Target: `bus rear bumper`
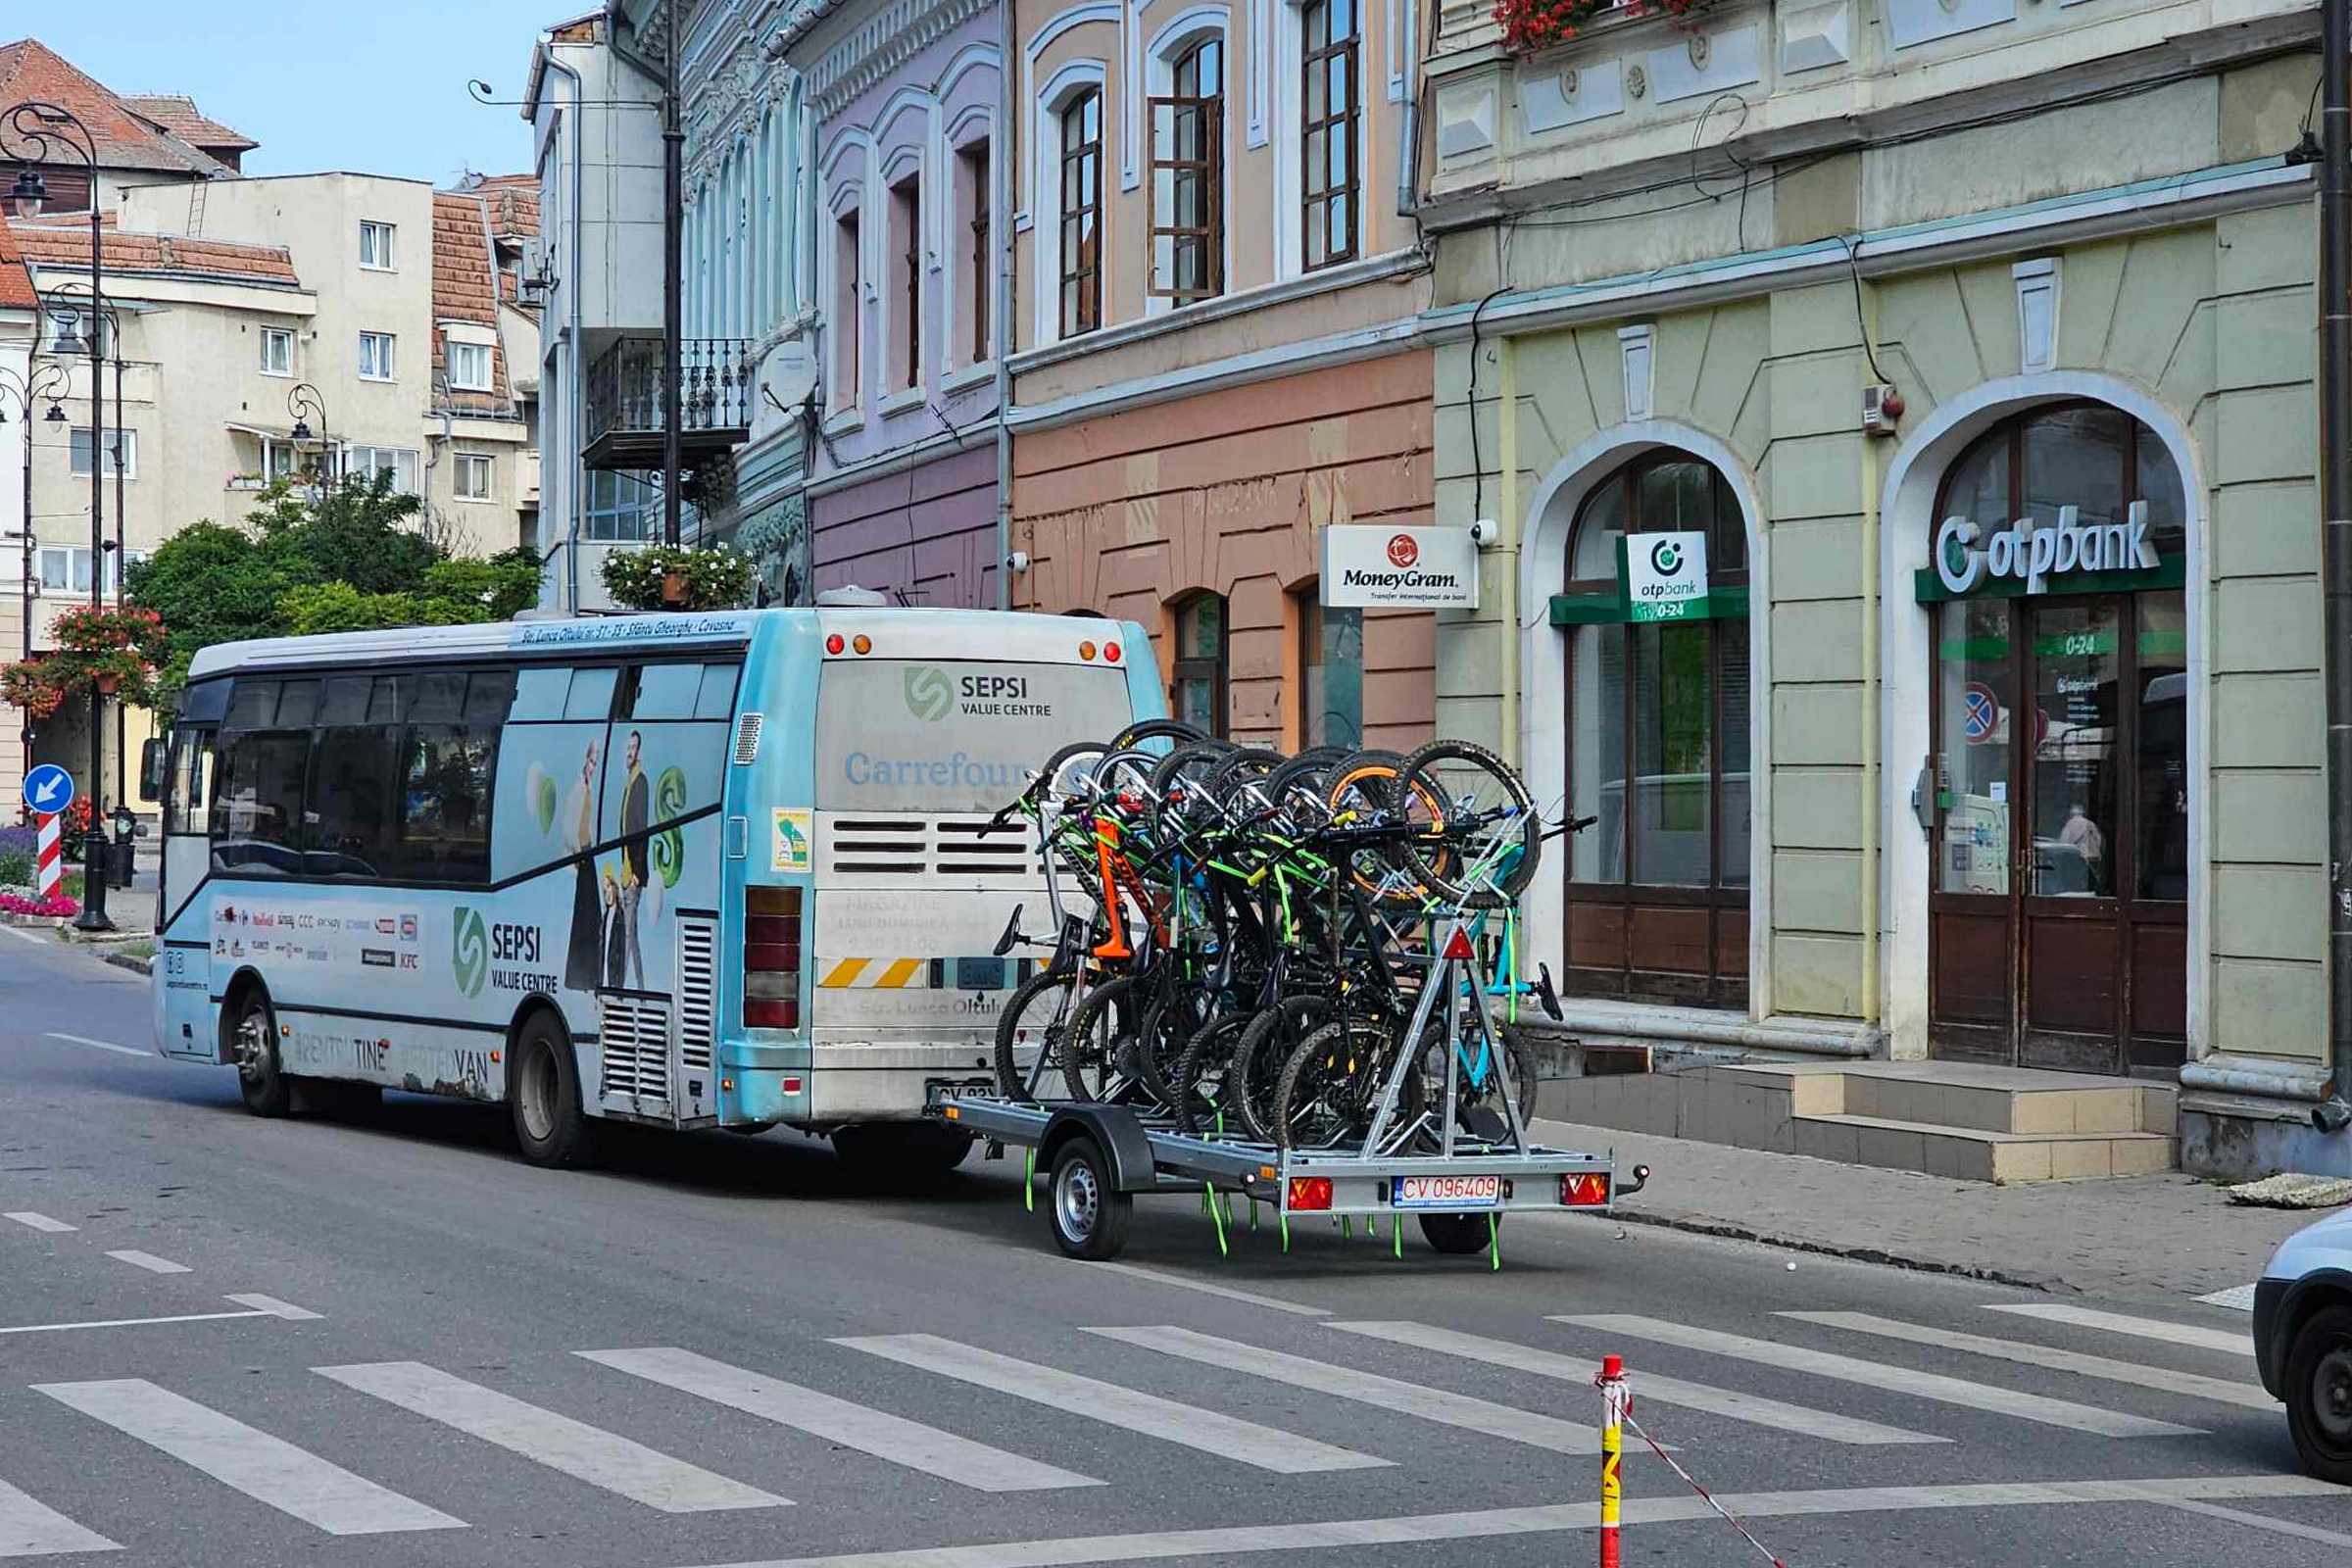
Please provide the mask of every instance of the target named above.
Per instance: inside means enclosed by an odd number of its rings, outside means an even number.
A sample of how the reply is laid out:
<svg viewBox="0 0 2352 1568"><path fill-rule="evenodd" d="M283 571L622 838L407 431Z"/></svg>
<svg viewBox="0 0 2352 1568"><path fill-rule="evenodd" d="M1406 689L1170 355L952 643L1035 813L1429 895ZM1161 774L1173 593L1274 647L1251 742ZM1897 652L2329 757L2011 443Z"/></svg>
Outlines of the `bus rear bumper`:
<svg viewBox="0 0 2352 1568"><path fill-rule="evenodd" d="M932 1044L817 1044L811 1048L808 1120L821 1124L858 1121L921 1119L935 1085L994 1084L989 1049L973 1041Z"/></svg>

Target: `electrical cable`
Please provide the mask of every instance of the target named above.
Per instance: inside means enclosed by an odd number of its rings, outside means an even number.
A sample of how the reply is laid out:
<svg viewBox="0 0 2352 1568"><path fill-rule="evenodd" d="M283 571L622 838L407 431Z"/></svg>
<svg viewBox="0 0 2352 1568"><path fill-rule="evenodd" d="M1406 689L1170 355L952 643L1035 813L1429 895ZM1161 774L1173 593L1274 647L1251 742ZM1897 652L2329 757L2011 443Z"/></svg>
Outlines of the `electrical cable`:
<svg viewBox="0 0 2352 1568"><path fill-rule="evenodd" d="M1864 311L1858 263L1858 249L1855 243L1842 234L1838 239L1844 249L1849 265L1857 321L1857 329L1876 382L1884 384L1888 380L1877 363Z"/></svg>
<svg viewBox="0 0 2352 1568"><path fill-rule="evenodd" d="M1467 406L1474 477L1473 522L1483 517L1483 462L1480 456L1476 407L1476 385L1480 343L1479 334L1481 314L1493 300L1508 290L1498 277L1497 286L1487 294L1474 309L1470 326L1470 348Z"/></svg>

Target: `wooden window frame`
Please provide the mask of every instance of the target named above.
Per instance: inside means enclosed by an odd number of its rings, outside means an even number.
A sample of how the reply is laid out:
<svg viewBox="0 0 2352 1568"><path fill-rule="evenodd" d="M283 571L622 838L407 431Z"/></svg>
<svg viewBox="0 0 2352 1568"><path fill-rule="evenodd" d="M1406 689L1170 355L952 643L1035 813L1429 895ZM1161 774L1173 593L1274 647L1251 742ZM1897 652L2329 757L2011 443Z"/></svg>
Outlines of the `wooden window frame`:
<svg viewBox="0 0 2352 1568"><path fill-rule="evenodd" d="M903 217L906 224L905 247L896 260L905 268L904 291L898 307L904 314L905 347L904 358L899 368L903 373L902 391L913 390L922 386L923 225L922 181L919 170L889 187L890 207L894 221Z"/></svg>
<svg viewBox="0 0 2352 1568"><path fill-rule="evenodd" d="M1102 327L1103 96L1100 87L1089 87L1070 99L1057 115L1061 137L1056 220L1060 225L1056 308L1060 338L1078 337ZM1095 112L1094 139L1080 139L1089 107ZM1091 221L1093 238L1092 254L1082 256L1082 240ZM1091 155L1094 173L1091 188L1087 184L1085 160Z"/></svg>
<svg viewBox="0 0 2352 1568"><path fill-rule="evenodd" d="M1362 13L1360 0L1348 0L1352 29L1342 39L1328 36L1331 0L1311 0L1301 9L1300 137L1301 270L1311 272L1355 260L1361 252L1362 214L1359 122L1363 96L1361 56ZM1346 60L1347 105L1335 113L1335 103L1326 100L1321 118L1306 118L1308 84L1319 76L1327 61L1337 58ZM1328 157L1318 160L1307 156L1318 131L1345 139L1347 178L1343 184L1327 185ZM1320 260L1315 259L1312 238L1319 228L1328 238L1332 205L1344 199L1348 217L1347 245L1330 248ZM1327 34L1319 44L1314 35L1318 17Z"/></svg>
<svg viewBox="0 0 2352 1568"><path fill-rule="evenodd" d="M1225 213L1223 203L1225 117L1223 92L1225 50L1221 34L1196 40L1171 66L1171 93L1147 98L1150 159L1146 187L1150 212L1149 295L1184 304L1218 297L1224 290ZM1158 188L1162 171L1170 175L1171 193L1189 179L1200 183L1202 222L1187 225L1160 211ZM1198 122L1201 157L1190 160L1173 156L1177 127L1188 114ZM1202 280L1190 288L1179 281L1188 243L1202 256ZM1199 88L1202 60L1214 50L1218 90L1204 93ZM1168 241L1171 275L1163 276L1159 266L1161 241ZM1161 157L1163 116L1168 122L1171 156Z"/></svg>
<svg viewBox="0 0 2352 1568"><path fill-rule="evenodd" d="M980 140L958 150L957 157L969 180L972 201L969 303L972 321L970 364L988 363L992 356L990 280L991 276L992 195L990 177L992 151L990 141Z"/></svg>
<svg viewBox="0 0 2352 1568"><path fill-rule="evenodd" d="M1172 694L1179 693L1186 681L1206 680L1210 685L1212 715L1211 733L1214 738L1225 739L1230 731L1230 682L1231 600L1226 596L1203 590L1187 596L1172 607L1174 658L1170 672ZM1185 619L1199 605L1213 601L1220 606L1220 625L1217 653L1211 658L1186 656Z"/></svg>

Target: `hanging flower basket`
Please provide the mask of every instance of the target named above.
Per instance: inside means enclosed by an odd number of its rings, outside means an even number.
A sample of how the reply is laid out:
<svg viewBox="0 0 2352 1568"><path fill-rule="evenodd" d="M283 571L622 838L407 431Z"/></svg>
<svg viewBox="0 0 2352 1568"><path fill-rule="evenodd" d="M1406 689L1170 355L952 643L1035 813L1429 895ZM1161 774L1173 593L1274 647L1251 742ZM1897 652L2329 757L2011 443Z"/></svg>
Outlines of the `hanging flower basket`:
<svg viewBox="0 0 2352 1568"><path fill-rule="evenodd" d="M99 693L106 696L114 696L121 684L121 675L113 669L99 668L93 675L94 686Z"/></svg>
<svg viewBox="0 0 2352 1568"><path fill-rule="evenodd" d="M675 606L685 603L688 591L688 580L683 571L667 571L662 574L661 592L662 602L666 605Z"/></svg>
<svg viewBox="0 0 2352 1568"><path fill-rule="evenodd" d="M165 652L166 635L162 618L153 611L134 607L97 608L78 606L60 612L50 624L55 650L0 668L0 698L39 719L54 715L72 695L85 687L150 709L156 704L155 674Z"/></svg>
<svg viewBox="0 0 2352 1568"><path fill-rule="evenodd" d="M1518 52L1534 52L1568 43L1596 20L1663 15L1678 18L1711 7L1715 0L1495 0L1494 15L1508 47Z"/></svg>
<svg viewBox="0 0 2352 1568"><path fill-rule="evenodd" d="M603 582L616 604L628 609L703 611L744 608L751 602L754 576L750 559L722 543L706 548L654 546L632 551L616 551L607 555L600 569Z"/></svg>

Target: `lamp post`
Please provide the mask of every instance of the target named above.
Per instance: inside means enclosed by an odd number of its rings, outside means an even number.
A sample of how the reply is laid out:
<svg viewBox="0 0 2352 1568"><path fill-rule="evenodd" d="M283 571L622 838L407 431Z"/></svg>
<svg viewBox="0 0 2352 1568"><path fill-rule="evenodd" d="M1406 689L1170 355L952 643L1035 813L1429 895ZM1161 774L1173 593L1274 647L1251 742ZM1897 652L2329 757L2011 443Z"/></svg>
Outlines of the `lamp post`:
<svg viewBox="0 0 2352 1568"><path fill-rule="evenodd" d="M123 409L123 359L120 313L111 303L90 310L92 334L96 346L113 364L113 442L109 449L115 473L114 574L116 599L120 605L126 581L126 443ZM71 311L78 321L80 305L66 296L88 287L85 279L67 280L43 295L44 316L54 317ZM127 796L126 765L126 704L116 704L117 785L118 808ZM103 588L105 563L94 555L92 563L93 592ZM103 412L95 402L97 386L93 383L93 429L104 428ZM94 468L101 467L104 460L94 440L91 461ZM59 352L70 356L76 351L67 339L60 339Z"/></svg>
<svg viewBox="0 0 2352 1568"><path fill-rule="evenodd" d="M45 398L53 400L63 395L68 382L63 370L52 363L29 368L24 377L0 368L0 390L13 395L18 408L22 441L21 597L21 660L29 661L32 651L32 614L36 543L32 496L33 404ZM21 772L30 771L33 735L30 713L26 711L21 721ZM61 406L51 400L46 422L64 423L67 418ZM5 404L0 404L0 424L6 421Z"/></svg>
<svg viewBox="0 0 2352 1568"><path fill-rule="evenodd" d="M19 217L33 217L46 202L47 190L36 164L50 162L60 148L76 156L87 170L90 241L90 290L93 313L103 308L103 226L97 200L98 164L93 138L85 125L69 111L54 103L27 99L0 112L0 154L19 146L20 170L11 191L11 204ZM89 829L84 842L84 901L74 926L87 933L114 929L105 907L107 844L104 831L102 696L93 685L90 699ZM88 343L91 382L91 606L101 609L104 491L101 453L102 347L94 330Z"/></svg>
<svg viewBox="0 0 2352 1568"><path fill-rule="evenodd" d="M293 420L290 435L299 453L301 444L314 439L310 421L314 416L318 422L317 439L320 445L319 479L322 490L335 480L333 451L328 438L325 406L322 396L312 383L302 382L290 389L287 399L288 412Z"/></svg>

